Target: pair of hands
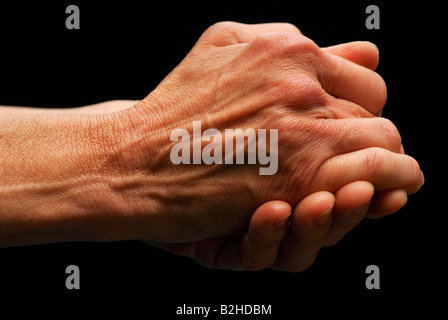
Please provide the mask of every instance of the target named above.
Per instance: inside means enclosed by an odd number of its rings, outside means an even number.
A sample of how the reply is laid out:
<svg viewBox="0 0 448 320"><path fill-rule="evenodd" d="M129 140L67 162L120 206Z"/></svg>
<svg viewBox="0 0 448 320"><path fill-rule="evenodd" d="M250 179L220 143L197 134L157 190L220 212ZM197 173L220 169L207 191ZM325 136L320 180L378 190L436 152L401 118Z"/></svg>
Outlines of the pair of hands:
<svg viewBox="0 0 448 320"><path fill-rule="evenodd" d="M416 192L423 183L423 176L416 160L404 154L398 130L390 121L379 116L386 100L386 87L381 77L373 71L378 63L378 50L367 42L355 42L321 49L291 24L267 24L249 25L226 22L213 25L204 33L184 60L143 101L117 101L71 110L32 110L42 115L29 115L29 109L11 108L8 116L2 117L0 149L4 153L0 202L2 226L0 238L2 245L10 245L79 240L106 241L136 239L191 257L208 266L238 270L272 268L291 271L304 270L313 262L321 247L334 244L365 217L377 218L396 211L406 203L407 195ZM192 132L192 121L201 121L202 129L278 129L278 171L272 176L260 176L257 166L245 164L231 165L174 165L169 158L173 143L169 136L174 129L183 128Z"/></svg>
<svg viewBox="0 0 448 320"><path fill-rule="evenodd" d="M270 197L290 201L270 200L259 206L254 213L241 222L229 233L229 223L223 222L220 217L214 219L214 224L225 226L226 230L186 237L177 243L171 243L171 238L147 242L179 254L189 256L209 267L239 270L257 270L269 267L281 270L302 271L311 265L322 247L334 245L365 217L378 218L398 210L407 202L407 195L416 192L423 183L423 176L414 159L404 155L398 132L390 121L379 117L386 100L385 83L375 71L379 57L377 48L369 42L354 42L320 49L291 24L270 24L248 25L226 22L214 25L207 30L187 57L146 99L136 105L135 110L143 109L154 118L170 124L168 128L175 128L174 123L186 123L187 119L207 119L212 127L222 128L224 123L238 123L248 127L281 128L280 133L286 139L278 143L288 147L279 153L285 163L294 158L300 165L289 163L291 170L279 170L278 183L270 190L279 190ZM108 104L109 111L116 111L126 105L134 107L134 101ZM192 181L208 181L203 170L191 166L183 169L201 172ZM201 220L209 222L198 230L216 229L204 215ZM211 208L200 209L203 201L197 201L198 212L221 211ZM242 116L250 114L251 126L241 121ZM232 220L232 214L222 212L218 214ZM158 130L150 130L166 136L166 129ZM182 190L173 194L189 196ZM83 110L95 111L98 105ZM300 153L306 153L305 159L298 157ZM261 196L255 203L267 200ZM228 200L237 202L238 197ZM192 225L184 221L183 226ZM187 174L190 180L194 175Z"/></svg>
<svg viewBox="0 0 448 320"><path fill-rule="evenodd" d="M374 181L355 181L341 187L333 193L326 191L315 192L305 197L292 209L290 203L283 201L270 201L260 206L252 216L247 231L243 234L226 236L189 243L165 244L161 246L178 254L190 256L209 267L239 270L257 270L267 268L297 272L305 270L313 263L322 247L334 245L340 240L364 218L379 218L396 211L406 204L408 194L417 191L398 185L388 189L375 191ZM386 99L385 85L379 77L372 72L376 69L379 59L378 49L372 44L367 42L354 42L321 49L340 64L338 72L331 70L327 73L336 73L331 80L320 80L322 86L327 86L324 90L338 99L338 103L332 103L341 109L334 112L337 117L370 117L374 115L380 116ZM287 24L269 24L246 26L229 23L215 25L202 36L214 45L226 46L252 42L265 33L278 32L301 34L297 27ZM386 147L393 152L405 153L398 141L398 137L394 131L396 141ZM339 57L357 65L340 62ZM370 114L366 115L358 106L364 107ZM304 85L299 81L292 81L292 85ZM354 107L351 103L357 104L356 111L347 109ZM416 185L421 186L423 182L423 175ZM395 131L386 123L386 130ZM273 41L283 41L281 38ZM369 161L375 161L373 156Z"/></svg>

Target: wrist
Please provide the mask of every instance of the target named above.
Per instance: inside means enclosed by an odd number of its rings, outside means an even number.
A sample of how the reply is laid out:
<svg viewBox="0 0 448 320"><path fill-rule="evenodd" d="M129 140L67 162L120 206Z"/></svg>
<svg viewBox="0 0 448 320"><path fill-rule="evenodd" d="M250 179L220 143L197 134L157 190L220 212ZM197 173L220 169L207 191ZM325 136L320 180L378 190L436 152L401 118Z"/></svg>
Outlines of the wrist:
<svg viewBox="0 0 448 320"><path fill-rule="evenodd" d="M105 241L138 238L139 234L129 215L133 214L124 210L123 195L116 189L123 181L118 167L114 163L114 156L120 151L117 142L117 127L104 116L34 115L36 116L8 116L0 118L0 150L1 178L0 195L0 244L4 246L63 241Z"/></svg>

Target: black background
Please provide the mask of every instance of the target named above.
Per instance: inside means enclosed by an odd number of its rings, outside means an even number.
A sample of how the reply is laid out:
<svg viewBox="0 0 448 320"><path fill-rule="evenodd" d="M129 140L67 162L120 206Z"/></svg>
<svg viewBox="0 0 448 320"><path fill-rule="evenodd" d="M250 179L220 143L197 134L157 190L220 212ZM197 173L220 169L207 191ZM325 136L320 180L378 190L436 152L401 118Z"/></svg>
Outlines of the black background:
<svg viewBox="0 0 448 320"><path fill-rule="evenodd" d="M245 3L220 2L204 4L186 4L127 1L120 3L89 1L47 3L32 1L0 5L0 104L45 107L74 107L115 99L143 99L183 58L206 28L217 21L228 20L250 23L282 21L296 24L304 34L322 46L357 40L370 40L380 48L380 64L378 70L388 84L388 100L383 115L391 119L401 132L405 151L419 161L425 174L426 183L420 192L410 197L407 206L394 215L378 220L365 220L336 246L323 249L314 265L304 272L296 274L284 273L267 270L259 272L236 272L205 269L188 258L179 257L134 241L110 243L65 243L0 249L0 294L2 298L104 299L108 298L186 300L263 300L271 302L277 299L372 299L439 298L446 287L446 272L444 267L446 198L441 181L445 180L446 166L446 100L441 97L446 88L445 37L443 7L430 2L340 1L284 1ZM378 4L381 14L381 30L367 30L365 26L365 8L370 4ZM381 273L381 290L365 289L365 268L372 263L380 267ZM81 30L67 30L65 26L65 9L71 3L80 7ZM81 290L65 289L65 267L76 264L81 270Z"/></svg>

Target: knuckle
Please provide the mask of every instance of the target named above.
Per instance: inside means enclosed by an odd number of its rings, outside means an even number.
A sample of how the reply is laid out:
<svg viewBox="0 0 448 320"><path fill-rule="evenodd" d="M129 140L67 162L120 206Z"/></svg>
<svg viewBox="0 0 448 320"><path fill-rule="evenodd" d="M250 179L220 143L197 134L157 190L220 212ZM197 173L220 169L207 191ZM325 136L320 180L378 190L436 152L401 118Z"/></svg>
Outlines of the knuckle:
<svg viewBox="0 0 448 320"><path fill-rule="evenodd" d="M384 107L386 103L387 97L387 88L386 84L384 80L379 74L375 72L371 72L371 74L369 82L369 87L371 87L374 92L373 98L371 102L371 109L374 114L377 114L381 112Z"/></svg>
<svg viewBox="0 0 448 320"><path fill-rule="evenodd" d="M229 21L222 21L214 24L208 27L201 37L201 40L212 45L219 46L224 46L238 41L238 37L237 34L239 30L243 24L235 22Z"/></svg>
<svg viewBox="0 0 448 320"><path fill-rule="evenodd" d="M401 136L397 128L393 123L393 122L388 119L384 118L377 118L382 133L389 143L389 144L394 152L399 152L402 141Z"/></svg>
<svg viewBox="0 0 448 320"><path fill-rule="evenodd" d="M409 157L411 173L412 177L410 180L411 185L419 185L421 181L420 182L421 176L421 169L419 163L413 158L409 156L407 157Z"/></svg>
<svg viewBox="0 0 448 320"><path fill-rule="evenodd" d="M279 30L283 30L284 32L299 33L301 34L301 32L297 26L291 23L285 22L278 22L273 24L277 25Z"/></svg>
<svg viewBox="0 0 448 320"><path fill-rule="evenodd" d="M291 103L302 106L319 105L324 104L326 96L325 92L319 83L305 74L301 75L294 74L293 76L281 76L274 85L274 98L284 103Z"/></svg>
<svg viewBox="0 0 448 320"><path fill-rule="evenodd" d="M379 101L378 102L380 108L383 108L386 103L387 97L387 86L385 81L381 76L377 74L378 78L378 96L377 96Z"/></svg>
<svg viewBox="0 0 448 320"><path fill-rule="evenodd" d="M292 49L301 52L311 54L317 56L321 54L322 52L318 45L313 41L305 36L301 36L297 42L294 45Z"/></svg>
<svg viewBox="0 0 448 320"><path fill-rule="evenodd" d="M378 113L383 109L386 103L387 97L387 88L385 80L377 73L373 71L369 73L369 85L375 93L373 97L373 99L371 103L373 110L372 108L373 113L377 114Z"/></svg>
<svg viewBox="0 0 448 320"><path fill-rule="evenodd" d="M235 22L231 21L221 21L215 23L208 28L207 31L211 33L219 33L232 32L239 24Z"/></svg>
<svg viewBox="0 0 448 320"><path fill-rule="evenodd" d="M255 47L262 49L265 52L271 55L279 56L295 54L300 54L298 53L307 54L318 55L320 51L319 47L310 39L304 36L297 33L283 32L274 32L260 35L254 42Z"/></svg>
<svg viewBox="0 0 448 320"><path fill-rule="evenodd" d="M364 160L363 158L365 170L367 177L375 177L385 170L386 166L387 159L387 155L386 150L379 148L368 148L364 154Z"/></svg>

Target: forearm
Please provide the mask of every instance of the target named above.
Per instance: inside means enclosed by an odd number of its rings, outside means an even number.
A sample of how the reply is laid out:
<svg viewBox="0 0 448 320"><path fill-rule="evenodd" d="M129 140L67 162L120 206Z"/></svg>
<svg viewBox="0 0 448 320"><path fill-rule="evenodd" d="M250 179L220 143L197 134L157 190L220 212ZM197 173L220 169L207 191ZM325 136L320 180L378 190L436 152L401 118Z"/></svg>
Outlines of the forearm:
<svg viewBox="0 0 448 320"><path fill-rule="evenodd" d="M115 149L113 145L116 141L115 127L108 122L102 121L103 117L72 115L20 115L22 116L0 116L0 246L6 246L52 242L90 240L96 241L132 238L135 231L123 211L118 209L122 204L122 195L111 188L120 178L110 165Z"/></svg>
<svg viewBox="0 0 448 320"><path fill-rule="evenodd" d="M4 106L0 105L0 116L5 115L18 115L31 114L35 115L40 114L99 114L110 113L126 109L134 105L139 101L135 100L114 100L80 107L70 108L40 108L34 107L12 106Z"/></svg>
<svg viewBox="0 0 448 320"><path fill-rule="evenodd" d="M0 105L0 114L1 116L6 115L16 115L35 114L33 115L40 114L54 114L63 112L67 112L67 109L56 109L31 107L15 106L6 106L2 105L1 107ZM74 110L78 110L78 108L73 108Z"/></svg>

